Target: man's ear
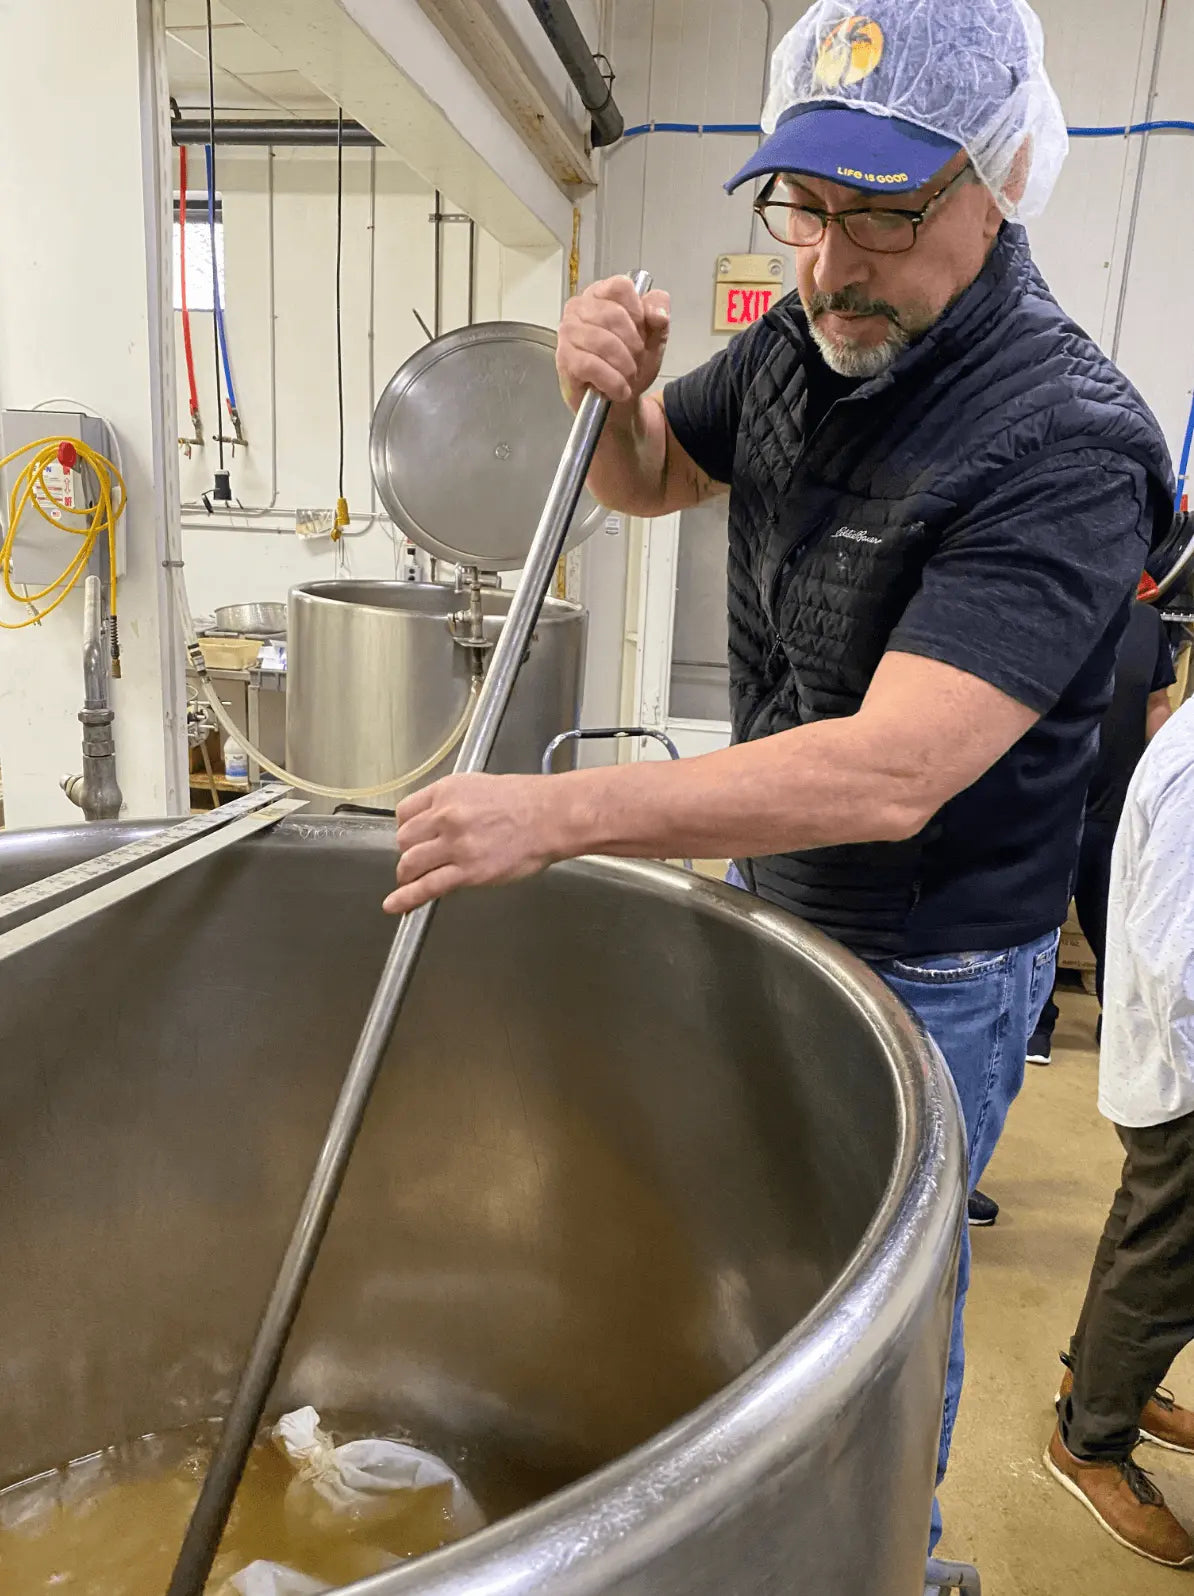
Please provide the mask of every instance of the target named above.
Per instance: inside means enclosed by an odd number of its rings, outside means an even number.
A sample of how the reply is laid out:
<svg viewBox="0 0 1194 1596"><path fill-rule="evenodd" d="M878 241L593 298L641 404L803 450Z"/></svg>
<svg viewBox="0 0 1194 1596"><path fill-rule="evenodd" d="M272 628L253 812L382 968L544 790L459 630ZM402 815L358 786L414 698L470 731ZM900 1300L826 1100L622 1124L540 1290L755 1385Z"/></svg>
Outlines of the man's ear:
<svg viewBox="0 0 1194 1596"><path fill-rule="evenodd" d="M1003 185L1002 192L1008 209L1014 209L1022 199L1026 189L1032 161L1032 136L1027 135L1015 154Z"/></svg>

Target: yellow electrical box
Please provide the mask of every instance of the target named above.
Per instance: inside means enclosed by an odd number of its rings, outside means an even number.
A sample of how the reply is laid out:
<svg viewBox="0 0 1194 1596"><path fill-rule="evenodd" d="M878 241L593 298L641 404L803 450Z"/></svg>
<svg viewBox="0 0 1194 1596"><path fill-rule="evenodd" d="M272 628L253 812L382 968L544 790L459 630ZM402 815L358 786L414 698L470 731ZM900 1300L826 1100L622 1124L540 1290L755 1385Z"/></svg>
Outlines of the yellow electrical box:
<svg viewBox="0 0 1194 1596"><path fill-rule="evenodd" d="M727 254L719 257L716 263L713 328L717 333L734 332L754 323L781 297L783 290L783 262L779 256L758 254Z"/></svg>

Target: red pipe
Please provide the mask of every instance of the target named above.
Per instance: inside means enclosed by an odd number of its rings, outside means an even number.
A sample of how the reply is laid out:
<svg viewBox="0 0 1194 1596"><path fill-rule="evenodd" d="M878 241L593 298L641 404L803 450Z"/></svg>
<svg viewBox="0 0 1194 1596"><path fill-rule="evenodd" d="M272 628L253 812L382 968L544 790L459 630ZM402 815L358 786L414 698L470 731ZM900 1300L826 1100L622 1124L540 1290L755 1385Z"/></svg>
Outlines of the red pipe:
<svg viewBox="0 0 1194 1596"><path fill-rule="evenodd" d="M203 440L192 345L190 317L186 293L186 269L185 246L187 219L187 149L185 145L179 147L180 200L179 204L180 224L179 247L180 271L180 294L183 336L189 391L190 414L194 430L193 442L201 444Z"/></svg>

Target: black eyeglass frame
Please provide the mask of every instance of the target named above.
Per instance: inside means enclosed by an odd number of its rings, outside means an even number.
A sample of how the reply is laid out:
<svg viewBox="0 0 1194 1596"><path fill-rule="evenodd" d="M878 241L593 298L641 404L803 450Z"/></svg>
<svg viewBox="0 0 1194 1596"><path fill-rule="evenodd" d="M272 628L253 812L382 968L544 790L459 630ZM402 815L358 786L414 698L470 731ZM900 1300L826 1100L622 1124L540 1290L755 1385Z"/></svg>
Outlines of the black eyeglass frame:
<svg viewBox="0 0 1194 1596"><path fill-rule="evenodd" d="M830 224L839 223L854 246L871 253L897 254L909 252L915 247L921 226L934 206L962 178L973 170L968 161L958 172L928 198L919 211L890 207L857 207L835 212L824 211L817 207L771 199L773 191L786 174L776 173L760 194L752 208L762 221L770 236L790 248L816 248L823 240ZM910 243L896 250L876 248L858 241L846 224L851 217L874 214L893 216L912 224L912 238ZM821 230L816 239L796 244L776 233L768 222L766 211L768 204L787 211L802 211L820 218Z"/></svg>

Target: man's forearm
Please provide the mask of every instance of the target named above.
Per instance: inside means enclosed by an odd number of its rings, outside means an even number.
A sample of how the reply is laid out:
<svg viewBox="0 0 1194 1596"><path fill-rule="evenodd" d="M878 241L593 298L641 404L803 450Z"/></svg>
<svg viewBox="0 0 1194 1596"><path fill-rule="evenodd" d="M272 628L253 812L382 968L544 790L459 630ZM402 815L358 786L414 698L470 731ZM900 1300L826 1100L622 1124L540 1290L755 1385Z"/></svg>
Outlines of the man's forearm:
<svg viewBox="0 0 1194 1596"><path fill-rule="evenodd" d="M671 436L660 396L651 395L624 405L612 405L588 478L589 489L603 505L626 514L650 518L689 508L726 490L700 470Z"/></svg>
<svg viewBox="0 0 1194 1596"><path fill-rule="evenodd" d="M1027 731L1037 717L1033 711L982 680L943 663L895 652L884 656L862 708L854 715L812 723L696 759L578 772L544 781L559 792L543 805L548 846L555 858L586 851L645 857L748 857L860 842L897 841L916 835L949 799L972 784Z"/></svg>
<svg viewBox="0 0 1194 1596"><path fill-rule="evenodd" d="M892 841L916 835L949 799L973 783L1030 728L1038 714L980 678L953 666L917 655L887 653L857 714L803 726L696 759L631 765L552 776L455 775L405 798L398 807L398 887L386 900L387 911L400 914L461 887L519 880L555 861L594 851L634 857L749 857L850 843Z"/></svg>
<svg viewBox="0 0 1194 1596"><path fill-rule="evenodd" d="M612 405L588 477L588 488L603 505L626 514L648 516L659 515L666 483L666 423L659 402L643 397L624 405Z"/></svg>
<svg viewBox="0 0 1194 1596"><path fill-rule="evenodd" d="M751 857L854 842L895 840L915 834L932 814L918 762L897 751L880 749L850 718L814 724L701 757L674 762L650 762L577 772L552 779L557 790L552 812L551 852L559 858L591 851L631 857Z"/></svg>

